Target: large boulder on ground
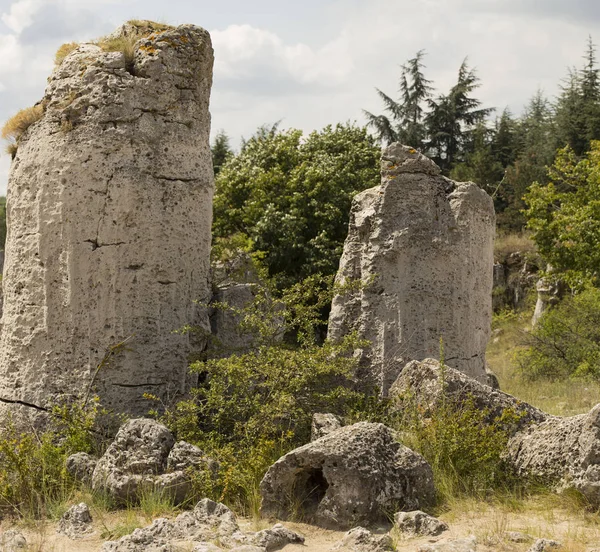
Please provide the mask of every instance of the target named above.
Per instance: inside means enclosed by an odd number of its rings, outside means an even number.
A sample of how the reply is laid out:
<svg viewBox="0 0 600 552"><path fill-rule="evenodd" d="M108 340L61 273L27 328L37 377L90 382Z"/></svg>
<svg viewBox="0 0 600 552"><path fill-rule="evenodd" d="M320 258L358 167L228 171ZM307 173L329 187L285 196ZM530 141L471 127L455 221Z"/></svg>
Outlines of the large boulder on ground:
<svg viewBox="0 0 600 552"><path fill-rule="evenodd" d="M83 452L79 452L69 456L66 461L66 468L70 475L85 485L91 485L92 476L97 463L97 459L89 454Z"/></svg>
<svg viewBox="0 0 600 552"><path fill-rule="evenodd" d="M192 24L175 27L129 24L116 31L105 48L106 41L81 44L54 69L39 107L41 117L19 138L8 181L8 225L5 266L2 284L4 296L0 353L0 397L50 408L60 399L85 396L88 392L99 394L105 407L139 416L147 412L146 392L167 401L184 394L194 382L188 369L190 354L205 348L209 325L206 303L210 299L209 272L214 179L209 141L210 127L209 100L212 78L213 54L209 32ZM205 332L175 332L186 325L202 328ZM130 57L127 43L133 40Z"/></svg>
<svg viewBox="0 0 600 552"><path fill-rule="evenodd" d="M120 503L136 502L145 491L161 491L178 503L183 502L191 488L191 480L189 470L213 471L216 463L206 456L198 447L184 442L175 443L174 437L169 429L154 420L141 418L131 420L122 426L103 456L98 460L92 475L92 489L106 492Z"/></svg>
<svg viewBox="0 0 600 552"><path fill-rule="evenodd" d="M493 202L490 196L473 183L456 183L442 176L439 167L414 149L395 143L383 150L381 164L382 184L354 196L349 226L336 282L363 281L363 288L334 297L329 323L329 338L338 339L355 331L371 344L359 352L360 367L358 375L366 385L375 383L385 395L407 361L440 357L440 338L444 341L445 357L448 364L481 381L486 381L485 352L491 330L493 263L493 243L495 231L495 218Z"/></svg>
<svg viewBox="0 0 600 552"><path fill-rule="evenodd" d="M477 409L487 412L486 420L491 423L500 418L505 411L510 410L516 415L511 418L511 430L515 432L529 424L542 422L548 417L546 413L508 394L484 384L449 366L442 366L438 360L426 358L423 362L413 361L406 365L390 389L390 395L399 407L411 404L418 407L423 416L427 417L435 407L440 405L442 399L451 401L459 406L470 400Z"/></svg>
<svg viewBox="0 0 600 552"><path fill-rule="evenodd" d="M304 446L290 452L278 460L267 472L260 485L262 500L261 513L281 519L287 519L294 513L323 527L347 529L359 525L369 525L388 522L387 513L401 509L413 510L433 503L435 494L432 470L428 463L418 454L399 443L394 432L382 424L362 422L342 428Z"/></svg>
<svg viewBox="0 0 600 552"><path fill-rule="evenodd" d="M600 506L600 403L588 413L566 418L556 417L549 417L542 423L529 426L511 438L508 444L507 459L515 468L520 475L536 478L546 483L561 487L575 487L595 506Z"/></svg>

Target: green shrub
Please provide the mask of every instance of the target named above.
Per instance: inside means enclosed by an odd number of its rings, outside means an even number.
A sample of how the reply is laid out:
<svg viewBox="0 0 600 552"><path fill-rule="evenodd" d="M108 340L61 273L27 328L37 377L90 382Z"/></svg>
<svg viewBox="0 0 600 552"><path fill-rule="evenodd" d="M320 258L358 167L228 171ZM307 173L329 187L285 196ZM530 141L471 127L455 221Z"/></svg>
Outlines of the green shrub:
<svg viewBox="0 0 600 552"><path fill-rule="evenodd" d="M562 379L570 377L587 377L600 380L600 289L589 287L580 293L566 297L556 306L545 312L537 325L526 338L527 347L518 353L517 360L522 374L529 379L545 378L552 379Z"/></svg>
<svg viewBox="0 0 600 552"><path fill-rule="evenodd" d="M77 486L65 469L66 457L76 452L95 452L100 446L95 429L95 420L99 412L98 401L92 401L86 409L78 405L55 407L50 417L48 429L43 432L28 431L24 432L18 431L10 419L0 434L0 516L4 511L26 517L39 517L52 511L54 505L65 501L73 492Z"/></svg>
<svg viewBox="0 0 600 552"><path fill-rule="evenodd" d="M516 480L513 476L510 468L502 458L509 438L509 429L517 420L517 416L513 411L507 410L491 425L486 421L490 411L478 409L471 398L460 405L448 400L432 410L431 416L425 419L422 412L414 406L406 405L405 416L399 427L402 431L404 444L423 455L432 467L438 496L441 502L463 495L485 498L499 489L507 489L515 486Z"/></svg>

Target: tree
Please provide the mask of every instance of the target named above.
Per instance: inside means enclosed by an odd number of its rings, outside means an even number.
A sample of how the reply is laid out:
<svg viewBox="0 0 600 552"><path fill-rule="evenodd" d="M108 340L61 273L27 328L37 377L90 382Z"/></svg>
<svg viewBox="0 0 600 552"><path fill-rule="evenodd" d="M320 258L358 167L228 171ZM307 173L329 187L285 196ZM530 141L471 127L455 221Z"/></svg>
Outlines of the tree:
<svg viewBox="0 0 600 552"><path fill-rule="evenodd" d="M593 140L590 152L581 161L569 146L558 152L557 159L549 172L550 182L545 185L534 183L525 197L527 225L533 232L532 236L542 257L573 287L581 287L583 282L597 283L600 269L600 142Z"/></svg>
<svg viewBox="0 0 600 552"><path fill-rule="evenodd" d="M504 208L498 217L498 226L506 230L519 231L527 224L523 211L526 207L523 198L534 181L544 186L548 181L548 168L553 162L557 146L555 127L552 110L548 101L539 90L531 99L521 119L516 126L515 144L516 159L513 164L507 167L505 173L499 193L504 204Z"/></svg>
<svg viewBox="0 0 600 552"><path fill-rule="evenodd" d="M216 180L216 193L214 203L214 234L218 239L242 233L251 239L255 251L261 255L270 275L281 289L314 274L330 275L336 273L346 235L352 196L358 192L378 184L380 151L366 129L347 124L327 127L304 138L301 131L293 129L283 132L276 129L266 132L262 129L244 143L240 152L223 166Z"/></svg>
<svg viewBox="0 0 600 552"><path fill-rule="evenodd" d="M426 118L429 140L427 145L430 156L447 174L454 164L463 160L472 140L475 128L482 123L493 110L492 108L481 108L481 101L471 96L472 92L480 87L480 81L474 69L469 69L466 57L459 69L457 81L448 94L439 96L434 100L430 98L429 103L430 110Z"/></svg>
<svg viewBox="0 0 600 552"><path fill-rule="evenodd" d="M230 145L228 137L224 130L220 130L215 137L211 150L213 163L214 175L217 176L222 167L233 154L233 151Z"/></svg>
<svg viewBox="0 0 600 552"><path fill-rule="evenodd" d="M378 139L385 143L397 141L418 149L422 149L426 138L426 128L424 124L424 118L425 114L424 107L433 90L430 80L426 79L423 72L424 66L422 61L425 54L425 50L420 50L414 57L406 62L402 67L400 79L400 97L398 101L394 100L379 89L376 89L384 104L389 116L383 115L375 115L367 111L363 111L368 119L368 125L375 129Z"/></svg>

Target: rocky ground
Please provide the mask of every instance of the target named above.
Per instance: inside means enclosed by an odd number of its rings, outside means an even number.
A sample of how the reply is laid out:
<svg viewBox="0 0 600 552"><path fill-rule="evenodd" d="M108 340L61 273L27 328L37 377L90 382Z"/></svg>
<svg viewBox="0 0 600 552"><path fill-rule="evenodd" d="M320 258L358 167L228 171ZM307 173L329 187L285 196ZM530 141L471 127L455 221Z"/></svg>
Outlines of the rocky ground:
<svg viewBox="0 0 600 552"><path fill-rule="evenodd" d="M453 539L476 539L462 542L460 547L454 550L499 551L524 552L530 549L538 538L553 539L563 544L560 550L578 552L596 550L600 539L600 518L595 515L583 515L570 509L566 497L562 506L550 503L545 500L492 506L482 502L467 502L457 503L439 518L448 522L449 530L436 537L411 537L400 534L393 535L396 549L400 551L415 551L432 547L436 550L452 550L441 545ZM94 520L92 533L80 539L72 540L57 532L57 523L47 523L15 527L26 537L28 546L25 550L40 552L98 552L105 541L100 535L106 530L106 526L113 527L123 522L124 512L105 514L103 518ZM320 529L306 524L285 522L285 526L305 536L305 545L289 544L280 549L286 552L302 551L323 552L332 550L343 538L344 532ZM240 527L245 531L254 531L273 526L271 521L240 520ZM191 552L195 545L181 542L181 551ZM0 527L5 530L12 528L8 522Z"/></svg>

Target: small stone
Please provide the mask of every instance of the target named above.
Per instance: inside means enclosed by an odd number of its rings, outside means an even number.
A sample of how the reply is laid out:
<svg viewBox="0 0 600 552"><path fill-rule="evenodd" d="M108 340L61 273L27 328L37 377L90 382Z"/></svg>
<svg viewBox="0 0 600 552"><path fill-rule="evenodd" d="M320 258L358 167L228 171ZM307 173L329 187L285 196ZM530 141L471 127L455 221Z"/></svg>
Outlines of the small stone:
<svg viewBox="0 0 600 552"><path fill-rule="evenodd" d="M477 541L474 535L466 538L452 539L444 539L432 544L424 545L418 548L418 552L475 552L477 547Z"/></svg>
<svg viewBox="0 0 600 552"><path fill-rule="evenodd" d="M518 543L522 543L529 542L533 540L532 536L528 534L516 531L504 531L504 537L508 540L512 542Z"/></svg>
<svg viewBox="0 0 600 552"><path fill-rule="evenodd" d="M562 547L562 543L558 541L547 539L537 539L528 552L548 552L560 549Z"/></svg>
<svg viewBox="0 0 600 552"><path fill-rule="evenodd" d="M361 527L356 527L347 532L339 542L334 545L330 550L335 551L364 552L385 552L393 550L392 539L388 534L376 535L365 528Z"/></svg>
<svg viewBox="0 0 600 552"><path fill-rule="evenodd" d="M256 533L251 539L252 544L264 549L269 552L282 548L288 544L304 544L305 538L301 535L292 531L280 524L276 524L270 529L263 530ZM246 552L251 552L250 550Z"/></svg>
<svg viewBox="0 0 600 552"><path fill-rule="evenodd" d="M311 429L311 441L316 440L330 433L339 429L343 426L342 420L336 415L329 413L315 413L313 415Z"/></svg>
<svg viewBox="0 0 600 552"><path fill-rule="evenodd" d="M20 550L25 550L27 547L27 542L25 538L21 533L16 530L10 530L6 531L0 535L0 549L3 552L16 552Z"/></svg>
<svg viewBox="0 0 600 552"><path fill-rule="evenodd" d="M204 542L197 544L192 550L192 552L222 552L223 550L224 549L220 548L213 544L208 542Z"/></svg>
<svg viewBox="0 0 600 552"><path fill-rule="evenodd" d="M79 539L84 537L93 531L92 522L92 518L88 505L82 502L80 504L71 506L60 519L57 525L57 532L65 535L72 539Z"/></svg>
<svg viewBox="0 0 600 552"><path fill-rule="evenodd" d="M419 510L410 512L399 512L395 514L395 525L401 532L406 533L412 536L436 536L449 529L448 525L444 522Z"/></svg>

